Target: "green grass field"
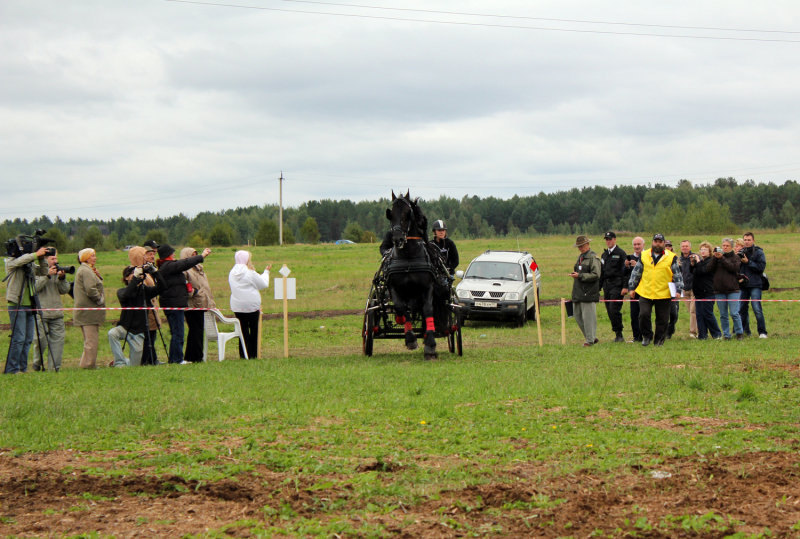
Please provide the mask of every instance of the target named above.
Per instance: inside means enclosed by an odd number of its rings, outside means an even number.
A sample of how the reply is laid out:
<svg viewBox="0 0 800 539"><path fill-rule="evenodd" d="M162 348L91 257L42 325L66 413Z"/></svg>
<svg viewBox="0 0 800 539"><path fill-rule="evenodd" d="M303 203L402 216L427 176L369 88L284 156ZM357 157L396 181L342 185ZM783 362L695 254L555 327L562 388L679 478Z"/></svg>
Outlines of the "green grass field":
<svg viewBox="0 0 800 539"><path fill-rule="evenodd" d="M541 318L545 345L539 348L535 323L522 327L469 322L464 328L464 357L448 354L444 340L439 341L440 360L424 362L420 351L407 352L397 340L376 340L374 358L361 355L360 315L290 319L290 358L283 359L282 320L264 321L263 360L211 362L199 365L84 371L76 368L81 346L79 332L70 329L63 371L0 377L0 536L132 536L363 536L724 537L794 536L800 532L799 436L800 406L800 304L787 302L765 305L770 339L735 342L697 341L688 338L688 318L682 309L678 334L661 349L614 343L604 308L598 308L600 345L585 350L575 321L567 320L567 346L561 345L560 308L545 305ZM298 281L298 299L289 303L291 312L362 310L379 257L375 245L254 248L256 266L287 264ZM533 253L543 273L542 300L568 297L572 280L567 276L577 255L571 237L521 239L518 246ZM764 299L800 299L800 277L795 270L797 235L757 235L767 254L772 289ZM204 264L220 307L229 314L226 281L234 249L218 249ZM516 240L458 242L463 267L485 248L517 249ZM126 262L125 253L99 253L99 265L109 289ZM270 287L264 297L265 312L281 311ZM108 343L101 342L101 357L109 358Z"/></svg>

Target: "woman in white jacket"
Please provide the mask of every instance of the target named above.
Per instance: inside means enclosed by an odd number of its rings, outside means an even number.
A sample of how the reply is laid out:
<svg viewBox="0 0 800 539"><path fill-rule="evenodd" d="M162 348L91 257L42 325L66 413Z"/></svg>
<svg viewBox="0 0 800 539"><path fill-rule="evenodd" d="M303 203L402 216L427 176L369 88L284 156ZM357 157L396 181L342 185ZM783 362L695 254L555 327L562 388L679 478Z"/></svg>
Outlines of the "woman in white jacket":
<svg viewBox="0 0 800 539"><path fill-rule="evenodd" d="M256 357L258 346L258 323L261 306L261 297L260 290L269 287L269 271L272 265L267 265L263 273L259 274L253 266L251 252L240 250L235 253L235 264L229 274L229 283L231 291L230 306L240 323L247 350L247 357L252 359ZM239 351L241 359L245 357L240 341Z"/></svg>

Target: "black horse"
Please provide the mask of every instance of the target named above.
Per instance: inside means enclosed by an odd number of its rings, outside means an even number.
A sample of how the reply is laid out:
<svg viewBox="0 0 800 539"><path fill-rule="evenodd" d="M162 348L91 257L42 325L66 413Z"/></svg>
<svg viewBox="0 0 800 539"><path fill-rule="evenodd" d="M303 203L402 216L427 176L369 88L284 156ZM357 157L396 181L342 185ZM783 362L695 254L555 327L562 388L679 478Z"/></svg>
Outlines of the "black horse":
<svg viewBox="0 0 800 539"><path fill-rule="evenodd" d="M434 293L435 275L430 253L427 248L427 219L415 200L411 199L408 192L398 198L392 191L392 207L386 210L386 215L391 224L391 233L393 246L386 271L388 286L394 306L397 324L404 325L406 347L411 350L418 347L412 324L415 314L421 314L425 325L424 344L425 359L433 359L437 358L436 347L433 299Z"/></svg>

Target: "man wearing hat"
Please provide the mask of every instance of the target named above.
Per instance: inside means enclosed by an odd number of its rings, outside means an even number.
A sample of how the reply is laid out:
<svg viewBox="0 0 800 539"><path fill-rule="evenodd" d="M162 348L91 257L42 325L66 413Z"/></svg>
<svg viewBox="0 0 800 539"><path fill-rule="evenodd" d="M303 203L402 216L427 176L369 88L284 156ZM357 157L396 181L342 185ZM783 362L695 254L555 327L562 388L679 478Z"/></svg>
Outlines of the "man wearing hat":
<svg viewBox="0 0 800 539"><path fill-rule="evenodd" d="M601 256L602 269L600 282L605 302L605 307L615 335L615 342L625 342L622 332L623 328L621 311L623 305L622 300L627 294L627 282L625 278L626 270L625 263L627 255L617 244L616 235L613 231L607 231L604 236L607 247L603 252Z"/></svg>
<svg viewBox="0 0 800 539"><path fill-rule="evenodd" d="M583 346L591 346L599 341L596 337L597 322L596 317L596 307L599 297L601 271L601 263L597 256L590 248L590 239L582 235L576 238L575 246L580 252L572 273L568 274L573 278L572 302L573 306L573 315L585 339Z"/></svg>
<svg viewBox="0 0 800 539"><path fill-rule="evenodd" d="M676 255L670 251L665 250L665 239L662 234L658 233L653 236L651 249L642 252L641 258L632 271L628 285L631 297L638 296L640 309L639 322L642 335L642 345L647 346L652 342L657 346L662 346L666 337L669 320L672 297L681 291L683 287L682 275ZM655 308L655 334L652 328L651 313Z"/></svg>
<svg viewBox="0 0 800 539"><path fill-rule="evenodd" d="M160 302L169 323L171 336L168 360L170 364L183 362L184 326L184 309L188 308L189 289L187 280L183 272L201 263L212 251L206 247L201 254L178 260L174 258L174 248L167 244L161 244L157 250L159 257L158 264L162 290L160 296Z"/></svg>

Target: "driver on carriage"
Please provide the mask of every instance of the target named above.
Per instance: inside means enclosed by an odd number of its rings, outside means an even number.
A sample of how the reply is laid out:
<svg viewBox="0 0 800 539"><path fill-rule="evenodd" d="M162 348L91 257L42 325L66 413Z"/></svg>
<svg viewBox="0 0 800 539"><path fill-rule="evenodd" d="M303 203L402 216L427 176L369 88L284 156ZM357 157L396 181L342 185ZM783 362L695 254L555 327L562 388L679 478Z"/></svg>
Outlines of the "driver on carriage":
<svg viewBox="0 0 800 539"><path fill-rule="evenodd" d="M440 219L435 221L433 225L434 239L432 243L438 250L441 258L447 268L451 278L455 275L455 270L459 263L459 255L455 244L451 239L447 237L447 227L444 221Z"/></svg>

